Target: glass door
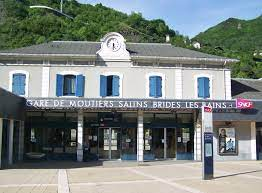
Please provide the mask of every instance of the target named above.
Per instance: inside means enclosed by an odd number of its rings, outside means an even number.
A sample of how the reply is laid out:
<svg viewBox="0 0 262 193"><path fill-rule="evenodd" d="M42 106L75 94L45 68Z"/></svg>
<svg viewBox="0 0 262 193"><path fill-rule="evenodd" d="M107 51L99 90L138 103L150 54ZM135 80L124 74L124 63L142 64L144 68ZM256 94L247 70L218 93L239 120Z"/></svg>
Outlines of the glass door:
<svg viewBox="0 0 262 193"><path fill-rule="evenodd" d="M257 140L257 160L262 160L262 128L258 128L257 131L256 135L257 139L256 142Z"/></svg>
<svg viewBox="0 0 262 193"><path fill-rule="evenodd" d="M137 153L136 155L137 147L137 142L136 144L137 136L137 129L135 128L122 128L122 145L121 160L136 160L137 158Z"/></svg>
<svg viewBox="0 0 262 193"><path fill-rule="evenodd" d="M155 158L158 159L163 159L164 157L164 150L165 144L164 146L165 141L164 132L164 128L155 128L151 131L153 131L153 137L152 135L153 143L153 149L155 154Z"/></svg>
<svg viewBox="0 0 262 193"><path fill-rule="evenodd" d="M98 148L99 159L109 159L109 144L110 138L109 136L110 132L110 128L99 128L99 150Z"/></svg>
<svg viewBox="0 0 262 193"><path fill-rule="evenodd" d="M111 139L110 142L110 146L109 159L120 159L121 142L120 138L121 136L121 132L120 128L110 128Z"/></svg>
<svg viewBox="0 0 262 193"><path fill-rule="evenodd" d="M192 160L193 158L193 138L192 129L188 128L177 128L177 153L176 158L179 160Z"/></svg>
<svg viewBox="0 0 262 193"><path fill-rule="evenodd" d="M177 142L176 137L176 129L174 128L166 128L166 149L167 147L166 152L167 152L166 154L166 158L176 158L176 151L177 149L176 140Z"/></svg>
<svg viewBox="0 0 262 193"><path fill-rule="evenodd" d="M121 132L120 128L99 128L99 147L98 152L100 160L101 159L120 159L120 136Z"/></svg>

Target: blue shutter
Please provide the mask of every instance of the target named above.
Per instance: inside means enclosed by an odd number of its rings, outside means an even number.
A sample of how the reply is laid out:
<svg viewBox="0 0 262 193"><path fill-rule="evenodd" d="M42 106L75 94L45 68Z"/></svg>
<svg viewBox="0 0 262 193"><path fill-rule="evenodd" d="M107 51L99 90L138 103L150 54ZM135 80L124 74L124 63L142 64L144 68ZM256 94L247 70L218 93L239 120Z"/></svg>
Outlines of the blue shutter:
<svg viewBox="0 0 262 193"><path fill-rule="evenodd" d="M210 98L210 82L209 78L205 77L204 78L204 98Z"/></svg>
<svg viewBox="0 0 262 193"><path fill-rule="evenodd" d="M150 76L149 79L149 96L152 97L156 97L156 76Z"/></svg>
<svg viewBox="0 0 262 193"><path fill-rule="evenodd" d="M12 91L14 94L21 95L25 95L25 82L26 76L27 75L23 74L17 73L19 74L15 74L13 75L12 86Z"/></svg>
<svg viewBox="0 0 262 193"><path fill-rule="evenodd" d="M64 77L63 75L57 74L56 77L56 96L57 96L60 97L58 96L63 96L63 91Z"/></svg>
<svg viewBox="0 0 262 193"><path fill-rule="evenodd" d="M119 80L120 80L119 76L115 75L113 76L112 85L112 96L119 96L119 86L120 88Z"/></svg>
<svg viewBox="0 0 262 193"><path fill-rule="evenodd" d="M81 97L82 97L84 96L84 92L85 80L83 75L77 75L76 78L76 92L75 90L76 96Z"/></svg>
<svg viewBox="0 0 262 193"><path fill-rule="evenodd" d="M26 75L25 74L21 74L19 75L20 79L20 83L19 81L20 85L19 83L20 89L19 88L20 91L20 95L25 95L25 88L26 82L25 84Z"/></svg>
<svg viewBox="0 0 262 193"><path fill-rule="evenodd" d="M162 77L160 76L156 76L156 97L162 97Z"/></svg>
<svg viewBox="0 0 262 193"><path fill-rule="evenodd" d="M204 98L205 96L204 90L205 92L204 87L204 77L199 77L197 80L198 84L197 82L198 86L198 97L200 98Z"/></svg>
<svg viewBox="0 0 262 193"><path fill-rule="evenodd" d="M13 80L12 85L12 92L15 94L19 95L19 90L18 92L19 89L18 84L19 78L16 73L15 75L14 73L13 77L12 82Z"/></svg>
<svg viewBox="0 0 262 193"><path fill-rule="evenodd" d="M100 96L104 97L107 96L107 76L101 75L100 76Z"/></svg>

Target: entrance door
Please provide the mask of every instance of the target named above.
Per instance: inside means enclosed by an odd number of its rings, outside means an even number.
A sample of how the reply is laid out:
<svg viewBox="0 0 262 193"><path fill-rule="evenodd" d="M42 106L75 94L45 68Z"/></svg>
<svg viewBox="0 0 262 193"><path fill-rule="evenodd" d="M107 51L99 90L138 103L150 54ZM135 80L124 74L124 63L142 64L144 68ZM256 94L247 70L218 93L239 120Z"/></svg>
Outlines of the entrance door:
<svg viewBox="0 0 262 193"><path fill-rule="evenodd" d="M174 128L166 128L166 153L167 151L166 156L166 158L176 158L177 143L176 136L176 129Z"/></svg>
<svg viewBox="0 0 262 193"><path fill-rule="evenodd" d="M119 128L99 128L99 158L102 159L120 159L120 139L121 129Z"/></svg>
<svg viewBox="0 0 262 193"><path fill-rule="evenodd" d="M257 160L262 160L262 128L258 128L257 131L256 135L257 139L256 142L257 140Z"/></svg>
<svg viewBox="0 0 262 193"><path fill-rule="evenodd" d="M145 128L144 131L144 159L146 160L163 159L164 157L165 138L164 133L164 128Z"/></svg>

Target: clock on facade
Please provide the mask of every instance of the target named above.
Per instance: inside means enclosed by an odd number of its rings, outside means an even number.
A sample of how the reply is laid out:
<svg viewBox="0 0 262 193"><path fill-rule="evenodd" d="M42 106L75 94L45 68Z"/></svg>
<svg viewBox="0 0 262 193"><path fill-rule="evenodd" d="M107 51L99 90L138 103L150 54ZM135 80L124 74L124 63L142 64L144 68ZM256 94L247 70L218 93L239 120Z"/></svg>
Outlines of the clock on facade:
<svg viewBox="0 0 262 193"><path fill-rule="evenodd" d="M116 38L110 38L107 42L107 46L110 50L114 51L114 52L119 50L121 46L121 45L118 39Z"/></svg>

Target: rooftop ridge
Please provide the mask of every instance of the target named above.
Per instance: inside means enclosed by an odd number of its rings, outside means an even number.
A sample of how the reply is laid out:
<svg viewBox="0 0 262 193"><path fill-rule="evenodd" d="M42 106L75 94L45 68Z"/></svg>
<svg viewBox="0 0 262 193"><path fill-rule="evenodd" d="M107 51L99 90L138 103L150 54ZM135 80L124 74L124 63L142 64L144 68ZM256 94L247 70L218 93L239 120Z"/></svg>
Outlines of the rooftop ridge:
<svg viewBox="0 0 262 193"><path fill-rule="evenodd" d="M102 42L88 41L74 41L68 40L70 41L66 41L60 40L62 41L58 40L54 40L56 41L52 41L48 43L100 43Z"/></svg>
<svg viewBox="0 0 262 193"><path fill-rule="evenodd" d="M50 42L57 43L102 43L98 41L73 41L71 40L67 41L59 40L55 40ZM147 45L167 45L172 46L172 44L170 43L157 43L151 42L153 43L139 42L126 42L126 44L138 44L142 45L140 44Z"/></svg>

